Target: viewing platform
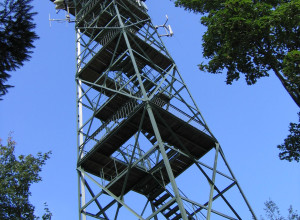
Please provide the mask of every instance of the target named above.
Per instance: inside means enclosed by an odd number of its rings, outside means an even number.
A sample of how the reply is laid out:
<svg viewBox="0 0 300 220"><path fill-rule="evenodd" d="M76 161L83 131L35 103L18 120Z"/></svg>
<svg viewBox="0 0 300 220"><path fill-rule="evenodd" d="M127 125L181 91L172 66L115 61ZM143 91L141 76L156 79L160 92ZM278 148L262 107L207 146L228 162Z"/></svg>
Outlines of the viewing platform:
<svg viewBox="0 0 300 220"><path fill-rule="evenodd" d="M126 172L128 171L128 163L116 159L111 156L127 142L138 130L141 120L143 109L145 104L141 104L124 120L114 129L110 132L91 150L81 159L78 165L88 172L112 182L106 187L117 196L120 195ZM211 137L155 104L150 104L154 110L154 114L163 142L171 146L184 152L188 151L195 159L199 159L203 156L215 146L215 141ZM132 190L144 195L149 195L162 186L155 179L163 179L165 185L170 182L166 169L162 160L153 167L149 170L139 165L133 167L129 175L128 182L126 186L125 193ZM178 176L193 164L192 160L175 150L170 148L167 152L174 176ZM142 127L142 131L147 138L155 144L154 134L150 120L146 112ZM104 176L100 176L101 172Z"/></svg>
<svg viewBox="0 0 300 220"><path fill-rule="evenodd" d="M122 71L125 64L129 64L121 60L128 59L126 53L128 49L127 45L123 37L119 40L120 32L116 31L109 36L108 35L108 39L101 39L107 42L80 71L78 76L82 79L93 83L107 68L110 64L114 58L116 61L113 67L113 70L118 70ZM169 58L163 54L134 34L129 33L129 42L132 49L137 60L144 64L138 68L142 69L146 65L147 65L154 69L166 70L173 64L173 60ZM134 73L134 69L133 65L129 66L127 65L124 73L130 73L127 75L131 75ZM83 60L84 63L84 57Z"/></svg>

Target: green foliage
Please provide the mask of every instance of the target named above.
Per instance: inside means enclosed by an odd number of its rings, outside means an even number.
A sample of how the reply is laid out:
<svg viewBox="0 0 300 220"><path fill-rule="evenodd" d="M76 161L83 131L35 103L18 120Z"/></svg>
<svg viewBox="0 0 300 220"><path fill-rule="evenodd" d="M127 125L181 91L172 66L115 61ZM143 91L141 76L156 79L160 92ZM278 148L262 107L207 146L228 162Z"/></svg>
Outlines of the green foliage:
<svg viewBox="0 0 300 220"><path fill-rule="evenodd" d="M282 160L286 160L290 161L290 162L294 160L298 162L300 161L300 112L298 113L299 119L299 123L290 123L289 130L290 133L286 139L285 139L283 144L282 145L278 145L278 147L281 151L281 153L279 153L279 158Z"/></svg>
<svg viewBox="0 0 300 220"><path fill-rule="evenodd" d="M10 136L7 141L7 146L3 145L0 141L0 219L4 220L13 219L19 219L17 220L26 219L36 219L36 216L34 214L34 207L29 201L29 197L31 193L29 189L32 183L36 183L42 180L39 174L42 170L42 166L45 165L46 160L49 159L50 152L44 154L38 153L36 157L29 155L25 156L21 154L17 159L14 153L16 144ZM51 214L49 210L46 205L45 211L46 211L44 220L51 219ZM50 219L49 217L49 212L50 214Z"/></svg>
<svg viewBox="0 0 300 220"><path fill-rule="evenodd" d="M183 7L187 10L192 11L196 13L200 13L202 14L207 13L212 11L216 11L222 9L225 1L223 0L176 0L175 2L175 6L178 7Z"/></svg>
<svg viewBox="0 0 300 220"><path fill-rule="evenodd" d="M265 202L265 208L264 208L267 219L272 220L300 220L300 215L298 215L297 211L294 211L291 205L289 209L288 210L288 217L286 218L285 219L282 215L281 217L280 211L277 205L271 200ZM264 220L263 216L261 219Z"/></svg>
<svg viewBox="0 0 300 220"><path fill-rule="evenodd" d="M42 217L42 220L51 220L52 214L49 209L47 203L44 203L45 208L44 209L45 212Z"/></svg>
<svg viewBox="0 0 300 220"><path fill-rule="evenodd" d="M289 89L300 91L300 51L292 51L288 53L287 54L284 59L283 64L283 72L285 76L289 82L288 84L291 88Z"/></svg>
<svg viewBox="0 0 300 220"><path fill-rule="evenodd" d="M4 0L0 2L0 69L0 97L7 93L7 89L13 86L5 84L5 83L11 75L7 72L14 71L22 66L23 66L24 62L28 60L31 56L29 55L32 53L31 49L34 48L33 41L37 39L38 37L34 31L35 25L33 22L33 17L36 13L30 11L34 8L30 5L33 0Z"/></svg>
<svg viewBox="0 0 300 220"><path fill-rule="evenodd" d="M226 84L230 84L234 81L239 79L242 73L245 77L247 84L251 85L256 83L259 78L269 76L272 70L280 80L282 84L299 107L300 107L299 73L300 33L300 0L267 0L263 1L249 0L176 0L174 5L183 7L187 10L203 14L200 22L208 28L203 37L203 56L208 59L208 63L199 65L199 69L214 73L221 73L225 70L227 74Z"/></svg>

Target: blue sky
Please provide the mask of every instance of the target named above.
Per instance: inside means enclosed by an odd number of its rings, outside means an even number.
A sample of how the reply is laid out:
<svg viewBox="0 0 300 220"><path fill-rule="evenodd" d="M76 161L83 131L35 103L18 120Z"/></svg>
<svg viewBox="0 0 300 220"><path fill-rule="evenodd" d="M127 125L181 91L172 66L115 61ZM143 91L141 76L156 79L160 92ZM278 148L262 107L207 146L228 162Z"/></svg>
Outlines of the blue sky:
<svg viewBox="0 0 300 220"><path fill-rule="evenodd" d="M184 79L210 128L221 144L228 161L254 210L258 216L263 214L264 202L270 198L274 200L285 215L290 204L300 212L300 177L299 164L280 161L278 155L277 145L282 143L288 132L288 126L291 121L296 122L298 108L280 84L279 80L271 74L269 78L260 79L255 86L247 86L243 78L229 86L225 84L225 75L213 75L199 71L196 65L204 61L202 56L201 37L205 30L200 23L200 15L195 15L174 7L172 1L150 0L146 2L155 25L164 23L166 13L175 34L173 38L164 38L167 48L175 60ZM33 3L38 14L35 18L37 25L37 33L41 38L35 42L36 47L30 61L25 63L24 67L12 73L9 83L15 86L9 92L0 103L0 137L5 140L11 130L17 145L17 154L35 154L40 151L45 152L51 150L53 154L41 173L43 181L32 186L32 202L36 207L37 214L42 212L44 202L47 202L54 215L54 219L78 219L76 159L76 113L75 58L75 33L73 24L51 22L53 27L49 26L49 12L52 18L64 18L64 11L56 15L53 4L49 1L34 1Z"/></svg>

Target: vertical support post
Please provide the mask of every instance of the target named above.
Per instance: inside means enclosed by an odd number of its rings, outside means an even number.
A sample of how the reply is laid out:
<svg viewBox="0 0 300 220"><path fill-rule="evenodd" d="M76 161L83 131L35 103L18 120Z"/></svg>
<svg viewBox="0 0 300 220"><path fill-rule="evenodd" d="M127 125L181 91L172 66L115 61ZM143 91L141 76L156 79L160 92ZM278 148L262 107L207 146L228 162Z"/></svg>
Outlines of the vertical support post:
<svg viewBox="0 0 300 220"><path fill-rule="evenodd" d="M257 218L253 210L244 193L235 176L228 163L226 159L223 151L221 150L220 152L221 156L227 167L230 173L233 178L234 179L235 179L236 184L243 198L246 203L248 208L251 213L254 220L257 220Z"/></svg>
<svg viewBox="0 0 300 220"><path fill-rule="evenodd" d="M185 208L184 207L183 202L180 195L172 170L171 166L164 147L162 139L159 132L158 127L156 123L154 115L150 105L148 101L146 105L147 107L147 109L152 126L159 146L159 149L163 158L164 164L165 164L167 173L175 195L176 200L182 216L182 219L187 220L188 220Z"/></svg>
<svg viewBox="0 0 300 220"><path fill-rule="evenodd" d="M150 200L151 207L153 214L155 212L155 208L152 202ZM154 220L158 220L157 215L155 215L154 218Z"/></svg>
<svg viewBox="0 0 300 220"><path fill-rule="evenodd" d="M82 98L82 91L81 89L82 83L80 79L78 79L77 86L77 92L78 98L77 96L78 108L78 132L79 138L78 136L79 141L78 146L78 155L81 155L81 159L83 156L84 155L80 153L79 145L80 146L81 146L83 142L83 135L81 131L83 123ZM81 55L80 35L80 31L78 28L76 31L77 55L77 70L79 73L80 69L80 64L81 60L80 53ZM84 174L80 174L79 179L80 177L80 192L79 196L81 197L81 206L84 206L85 204L85 189L84 178ZM86 215L85 213L81 214L80 212L80 219L85 220L86 220ZM82 214L82 219L81 217Z"/></svg>
<svg viewBox="0 0 300 220"><path fill-rule="evenodd" d="M117 13L118 19L123 32L124 38L127 45L128 49L138 80L143 94L144 100L146 100L146 106L149 117L159 146L160 151L162 155L165 166L173 189L178 206L182 216L182 219L187 220L187 216L186 211L184 207L182 199L181 199L177 185L175 181L175 178L173 174L169 160L166 153L165 148L158 129L153 112L148 100L149 99L145 90L139 71L137 67L136 61L135 61L131 46L128 39L127 33L126 33L124 24L121 17L115 0L114 1L114 3L115 9Z"/></svg>
<svg viewBox="0 0 300 220"><path fill-rule="evenodd" d="M176 218L181 216L181 219L187 220L191 218L197 217L197 213L202 209L205 208L206 204L202 206L197 205L198 209L195 210L193 204L193 214L189 213L189 210L186 210L184 206L188 200L185 200L183 192L179 189L175 180L174 171L174 167L170 157L168 157L168 149L167 144L163 141L162 130L160 124L162 120L157 112L155 106L150 103L154 100L160 107L164 108L165 103L167 105L166 109L168 110L170 105L172 107L173 101L171 104L171 101L167 102L159 99L151 99L159 92L163 92L167 91L167 86L166 88L162 87L164 83L169 81L170 92L170 101L173 97L177 98L180 97L182 102L186 107L190 109L193 114L191 120L196 117L198 119L203 123L204 127L208 132L214 140L212 144L215 142L215 152L214 165L212 171L212 179L203 171L199 164L197 164L195 159L192 154L188 155L200 169L208 180L210 185L209 186L210 193L209 194L209 200L207 203L207 220L210 220L211 216L211 212L218 214L218 213L212 209L212 204L215 199L220 196L224 199L225 202L238 218L241 219L234 210L223 195L224 190L220 191L215 183L217 170L218 154L220 153L222 158L224 156L221 147L210 131L193 98L190 93L179 72L173 60L166 49L162 41L161 42L162 45L158 44L158 45L155 44L156 40L154 34L156 33L159 39L161 40L157 32L150 19L150 24L145 24L147 31L145 42L149 41L150 46L154 44L153 48L155 49L159 48L158 54L162 51L164 52L163 55L168 57L174 64L171 69L167 68L163 68L163 65L156 64L156 58L151 57L157 54L151 52L151 56L147 56L148 53L146 53L139 42L139 41L144 39L139 39L140 36L132 37L136 32L131 30L137 30L137 35L145 36L139 32L145 31L142 29L138 29L149 19L141 20L144 16L139 17L140 13L135 14L135 10L131 10L134 5L130 5L135 3L128 1L128 6L126 1L124 2L116 0L109 1L104 1L100 5L101 10L99 16L101 20L101 13L104 12L111 15L111 21L105 27L97 27L104 30L100 32L104 34L102 35L97 31L90 32L83 29L88 30L88 28L93 28L93 26L88 25L84 25L81 27L76 26L77 64L77 72L78 74L83 67L88 65L93 64L88 62L82 66L81 61L82 61L81 52L81 45L83 48L92 51L89 55L94 56L99 56L95 58L101 59L102 53L96 54L98 47L92 47L94 43L89 43L95 41L98 45L102 45L104 49L106 46L111 47L115 46L115 50L112 57L109 65L104 63L102 64L108 66L108 71L100 73L103 70L95 68L97 73L105 75L106 73L108 77L109 71L117 72L117 79L115 77L114 88L112 89L104 83L102 84L98 81L100 78L100 76L96 82L92 79L88 79L84 77L79 78L77 73L77 86L76 85L77 93L77 147L77 158L79 162L83 157L83 148L79 147L84 143L85 143L83 130L82 126L88 123L83 123L83 111L88 111L89 106L84 105L87 99L90 102L91 106L94 106L90 100L87 94L88 91L84 92L85 84L87 83L91 83L91 89L97 87L101 89L99 92L101 94L107 94L102 91L106 89L113 94L118 94L119 92L122 96L123 86L122 83L125 84L123 88L127 89L127 85L129 87L131 96L127 95L127 91L123 95L126 95L130 98L137 98L145 103L146 109L143 114L148 114L147 123L149 123L149 130L153 129L157 144L153 144L153 153L155 157L156 151L160 152L162 157L163 164L165 167L168 177L164 179L169 178L169 182L173 190L174 196L169 202L165 203L165 207L159 206L163 203L157 204L159 203L152 203L152 201L148 200L143 211L141 215L140 215L126 204L123 199L127 182L129 177L129 173L132 166L139 166L138 162L139 163L145 164L145 169L149 174L151 171L148 172L146 167L145 160L147 160L149 164L149 170L151 170L151 164L150 162L151 158L149 152L149 156L144 152L142 150L138 144L138 138L135 134L136 141L132 154L131 159L129 156L130 152L127 152L128 158L123 154L124 158L129 161L129 168L123 184L121 195L115 195L108 186L108 188L103 184L106 182L111 182L112 184L116 183L117 179L115 181L114 177L104 176L102 164L99 170L102 169L102 175L100 172L100 177L102 184L100 184L99 178L95 179L90 175L89 168L85 170L81 166L77 167L78 175L78 196L79 216L79 220L85 220L91 217L102 219L100 216L103 214L107 220L109 218L105 215L105 211L112 207L116 203L118 204L118 208L115 215L115 219L118 219L119 208L124 207L128 210L139 219L145 219L142 217L147 207L148 202L151 202L152 214L148 218L153 218L156 220L159 218L158 213L167 216L166 212L162 212L172 204L176 202L179 209L181 213L178 213L178 209L172 211L176 211ZM98 15L98 6L93 12L92 7L100 2L96 1L87 1L79 3L80 1L74 1L75 6L75 10L80 10L78 11L83 12L75 15L83 21L89 23L89 21L95 21L96 17L91 18L91 16L84 17L83 15L87 15L92 13ZM94 206L90 209L88 206L97 200L103 191L114 200L107 205L102 209L99 202L98 206L100 211L93 215L94 210ZM137 104L133 104L131 101L128 106L126 103L126 108L122 108L119 112L119 110L113 111L115 115L111 116L115 123L117 123L119 119L126 120L126 117L130 111L134 112L133 110ZM196 106L194 107L184 100L180 94L182 89L186 88L186 90L190 96L192 103ZM102 191L96 196L92 192L87 180L92 181L95 185L99 186ZM135 148L138 148L138 152L142 160L136 162L137 164L133 163L134 158L135 154ZM121 29L121 33L118 40L118 43L115 42L114 35L115 32L119 31ZM133 85L131 89L131 84L137 85L135 81L138 81L140 90L136 94ZM149 81L158 87L153 90L149 89L148 81ZM154 70L161 74L158 79L154 73L152 77L151 70ZM166 186L164 180L163 175L162 178L163 185L159 188L167 191ZM140 50L146 54L146 58L141 59L139 54ZM161 162L161 158L158 152L157 158L157 162L154 166ZM248 204L246 199L237 182L236 183L237 185L247 204ZM149 64L147 68L142 67L141 63L146 65L149 61L153 66ZM155 190L150 191L148 195L153 195L153 201L154 199ZM222 216L229 219L233 219L234 218L228 217L221 213L219 213ZM110 129L105 125L106 133L110 132ZM178 91L177 87L177 82L182 85ZM173 69L173 74L170 83L169 78ZM105 40L97 40L101 37L98 36L104 36ZM88 37L90 40L88 44L84 42ZM153 35L149 29L151 26L154 31ZM176 73L177 71L181 80L177 79ZM96 107L92 107L91 110L96 110L100 105ZM125 57L128 58L129 65L126 60L121 59ZM123 150L121 144L120 148L125 154L126 152L124 148ZM116 29L113 31L107 31L104 29ZM85 133L89 133L89 129L85 128ZM214 191L220 193L214 197ZM122 75L126 73L126 77L123 80ZM130 18L137 18L138 22L134 23L135 19ZM115 168L116 168L116 162L117 161L113 160ZM116 20L116 15L119 20L119 25ZM114 12L112 7L114 7L116 11L116 14ZM179 136L178 134L177 141L180 142ZM86 190L87 189L88 196L86 199ZM99 25L102 23L90 23ZM85 37L83 37L83 33L87 33ZM126 72L127 64L129 67L127 72ZM118 169L116 169L116 174L118 175ZM140 96L140 91L142 94L142 99ZM252 213L252 208L248 205L251 211ZM141 130L141 126L138 131L139 133ZM79 20L77 20L77 25L79 24ZM179 153L185 153L178 150ZM226 165L228 164L224 158ZM139 4L138 0L135 2ZM139 23L139 18L141 21L141 23ZM142 157L143 152L145 155ZM79 7L75 5L79 4ZM95 54L91 53L95 51ZM147 70L149 66L150 70ZM187 121L188 124L191 121ZM144 147L148 149L148 146ZM232 173L229 167L228 167L231 173ZM92 195L92 199L88 199L91 197ZM133 142L132 138L130 141ZM92 150L90 153L93 154ZM81 29L83 31L81 34ZM158 90L161 88L163 90ZM174 91L172 94L172 89ZM177 146L172 146L175 148ZM117 57L120 55L120 58ZM143 119L140 121L143 122ZM110 213L110 210L107 212ZM83 57L86 55L82 55ZM82 83L84 87L82 87ZM171 114L173 113L169 111ZM110 68L115 67L117 68ZM117 69L120 68L121 70ZM114 129L115 127L111 128Z"/></svg>
<svg viewBox="0 0 300 220"><path fill-rule="evenodd" d="M210 220L212 206L213 196L214 188L215 184L215 180L216 174L217 164L219 149L219 143L216 143L216 147L215 150L216 148L214 163L212 179L212 183L210 184L211 186L209 198L208 208L207 217L207 218L205 219Z"/></svg>

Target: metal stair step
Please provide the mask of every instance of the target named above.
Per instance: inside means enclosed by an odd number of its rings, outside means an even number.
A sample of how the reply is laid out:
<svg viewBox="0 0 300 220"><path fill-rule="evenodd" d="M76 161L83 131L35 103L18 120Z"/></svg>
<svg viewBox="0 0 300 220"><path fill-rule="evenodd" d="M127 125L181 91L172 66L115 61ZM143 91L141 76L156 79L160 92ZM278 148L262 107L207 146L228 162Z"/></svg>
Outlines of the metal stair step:
<svg viewBox="0 0 300 220"><path fill-rule="evenodd" d="M176 215L174 218L170 219L172 220L177 220L182 218L181 214Z"/></svg>
<svg viewBox="0 0 300 220"><path fill-rule="evenodd" d="M170 220L175 220L182 219L181 213L178 213L175 217ZM189 214L187 211L186 209L186 211L188 215L188 220L194 220L196 219L192 216L194 215Z"/></svg>
<svg viewBox="0 0 300 220"><path fill-rule="evenodd" d="M149 139L152 137L154 136L150 133L148 133L144 132L145 137Z"/></svg>
<svg viewBox="0 0 300 220"><path fill-rule="evenodd" d="M153 144L157 143L155 142L157 141L155 136L149 133L145 134L147 133L144 133L145 137Z"/></svg>
<svg viewBox="0 0 300 220"><path fill-rule="evenodd" d="M149 200L153 200L163 193L165 192L164 188L163 188L159 186L159 188L155 188L152 192L149 197Z"/></svg>
<svg viewBox="0 0 300 220"><path fill-rule="evenodd" d="M148 140L153 144L155 144L157 141L155 136L154 136L150 139Z"/></svg>
<svg viewBox="0 0 300 220"><path fill-rule="evenodd" d="M169 198L170 198L170 196L167 192L166 194L160 197L160 198L153 202L153 206L154 205L157 207L160 205Z"/></svg>
<svg viewBox="0 0 300 220"><path fill-rule="evenodd" d="M180 207L176 206L174 208L169 211L170 212L165 213L168 209L164 211L164 216L168 218L179 210L179 208Z"/></svg>

